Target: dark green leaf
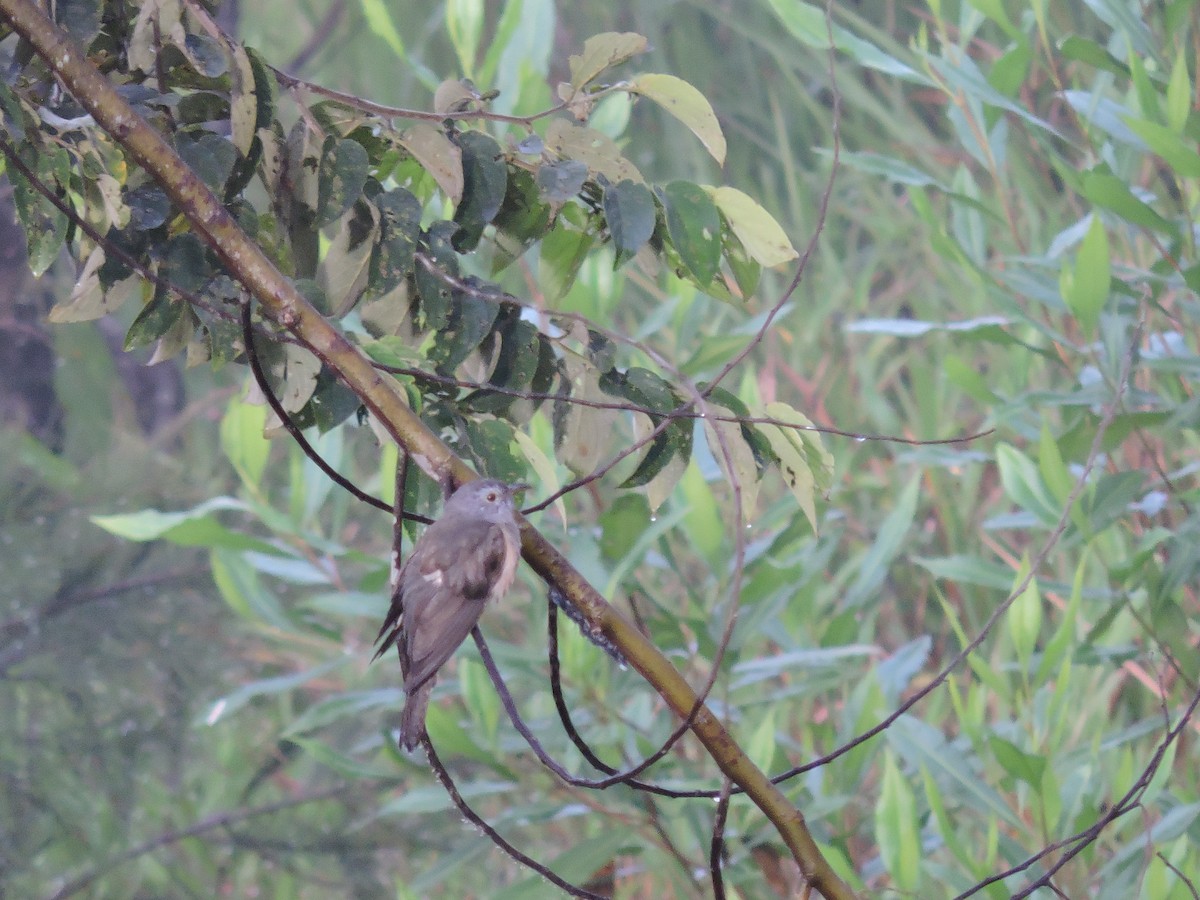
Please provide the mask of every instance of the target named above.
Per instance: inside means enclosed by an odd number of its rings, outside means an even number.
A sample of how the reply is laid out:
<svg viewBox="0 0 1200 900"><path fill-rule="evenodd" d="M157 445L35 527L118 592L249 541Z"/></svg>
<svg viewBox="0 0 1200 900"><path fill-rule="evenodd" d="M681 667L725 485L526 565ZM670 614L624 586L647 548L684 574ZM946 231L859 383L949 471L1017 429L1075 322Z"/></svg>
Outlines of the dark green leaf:
<svg viewBox="0 0 1200 900"><path fill-rule="evenodd" d="M317 225L322 226L335 222L358 200L368 177L368 157L365 149L357 141L328 138L325 144L319 171L318 203Z"/></svg>
<svg viewBox="0 0 1200 900"><path fill-rule="evenodd" d="M511 483L526 478L527 470L523 458L513 451L513 425L500 419L472 417L460 420L468 444L467 448L478 470L486 476L500 479Z"/></svg>
<svg viewBox="0 0 1200 900"><path fill-rule="evenodd" d="M742 300L747 300L753 296L757 288L762 270L761 264L749 256L737 235L730 230L725 233L725 256L740 292Z"/></svg>
<svg viewBox="0 0 1200 900"><path fill-rule="evenodd" d="M27 239L29 266L35 276L42 275L57 257L66 236L68 219L13 166L7 166L7 172L13 185L13 199ZM38 180L52 190L66 185L69 175L69 158L66 150L61 148L52 153L42 152L25 143L18 152L19 157L37 176Z"/></svg>
<svg viewBox="0 0 1200 900"><path fill-rule="evenodd" d="M129 227L139 231L157 228L166 221L171 211L171 202L156 184L147 184L127 192L124 199L130 210L130 218Z"/></svg>
<svg viewBox="0 0 1200 900"><path fill-rule="evenodd" d="M124 350L129 351L145 346L162 337L171 329L185 312L186 304L179 300L173 298L164 290L159 288L153 297L139 313L127 331L124 342Z"/></svg>
<svg viewBox="0 0 1200 900"><path fill-rule="evenodd" d="M550 205L543 202L532 175L523 169L514 169L509 173L505 198L493 222L497 232L496 239L500 249L493 262L492 275L496 274L521 255L547 231L550 215Z"/></svg>
<svg viewBox="0 0 1200 900"><path fill-rule="evenodd" d="M548 303L555 303L564 297L573 285L578 272L592 245L593 239L591 234L568 227L562 220L542 239L539 268L539 284Z"/></svg>
<svg viewBox="0 0 1200 900"><path fill-rule="evenodd" d="M186 34L183 49L191 65L198 73L210 78L215 78L223 74L228 68L228 62L223 47L215 40L204 35L192 34Z"/></svg>
<svg viewBox="0 0 1200 900"><path fill-rule="evenodd" d="M989 744L997 760L1008 774L1026 783L1036 791L1040 791L1042 784L1042 778L1046 765L1046 758L1037 755L1026 753L1012 743L1000 737L994 736L989 738Z"/></svg>
<svg viewBox="0 0 1200 900"><path fill-rule="evenodd" d="M1134 195L1126 183L1116 176L1102 172L1092 172L1084 175L1082 191L1089 200L1097 205L1110 210L1132 223L1152 230L1177 236L1177 228L1166 220L1147 204Z"/></svg>
<svg viewBox="0 0 1200 900"><path fill-rule="evenodd" d="M469 131L459 135L457 142L461 150L464 180L463 195L456 211L454 220L462 228L454 237L454 248L460 252L468 252L476 247L483 230L497 215L505 198L507 185L507 166L499 145L487 134L477 131Z"/></svg>
<svg viewBox="0 0 1200 900"><path fill-rule="evenodd" d="M219 195L224 193L226 183L237 160L237 152L228 139L210 132L204 132L194 138L180 132L177 137L177 150L186 163L204 182L209 188Z"/></svg>
<svg viewBox="0 0 1200 900"><path fill-rule="evenodd" d="M414 278L420 300L423 327L432 330L439 330L447 326L452 309L453 289L449 281L438 272L455 279L458 274L457 254L451 244L451 239L459 227L453 222L439 221L431 224L425 235L425 246L437 272L431 272L425 265L417 264L414 269Z"/></svg>
<svg viewBox="0 0 1200 900"><path fill-rule="evenodd" d="M606 222L616 250L614 267L618 268L629 259L633 257L652 235L656 226L657 208L650 190L643 184L628 180L606 187L603 200L603 210Z"/></svg>
<svg viewBox="0 0 1200 900"><path fill-rule="evenodd" d="M162 274L170 284L190 292L199 292L215 275L216 271L209 261L205 247L196 236L190 233L184 233L170 239L166 247Z"/></svg>
<svg viewBox="0 0 1200 900"><path fill-rule="evenodd" d="M230 107L228 98L212 91L196 91L182 96L177 106L177 119L181 124L188 125L225 120L229 119Z"/></svg>
<svg viewBox="0 0 1200 900"><path fill-rule="evenodd" d="M95 0L58 0L53 8L55 12L55 20L82 46L87 47L100 31L102 3Z"/></svg>
<svg viewBox="0 0 1200 900"><path fill-rule="evenodd" d="M719 267L721 248L721 227L720 214L710 195L696 184L683 181L676 181L667 185L660 193L665 209L668 234L677 253L698 284L703 288L711 283Z"/></svg>
<svg viewBox="0 0 1200 900"><path fill-rule="evenodd" d="M488 380L489 384L515 391L527 391L538 368L540 355L539 336L536 327L519 317L519 310L515 308L505 311L505 318L496 332L500 344L494 369ZM507 410L518 398L508 393L496 393L483 389L470 394L463 402L475 410L497 413Z"/></svg>
<svg viewBox="0 0 1200 900"><path fill-rule="evenodd" d="M638 493L624 493L617 498L600 517L601 534L600 548L608 560L615 562L623 560L636 543L651 521L651 514L645 497Z"/></svg>
<svg viewBox="0 0 1200 900"><path fill-rule="evenodd" d="M429 348L428 357L439 374L451 376L456 369L490 332L501 308L496 301L469 293L456 293L452 313L446 326L438 330L433 345Z"/></svg>
<svg viewBox="0 0 1200 900"><path fill-rule="evenodd" d="M565 160L543 166L537 171L537 183L546 199L555 203L565 202L578 194L587 178L588 170L586 163L576 160Z"/></svg>
<svg viewBox="0 0 1200 900"><path fill-rule="evenodd" d="M380 240L373 253L367 293L368 297L386 294L397 286L413 269L415 249L420 233L421 204L410 192L402 188L396 188L375 198L374 202L380 214Z"/></svg>
<svg viewBox="0 0 1200 900"><path fill-rule="evenodd" d="M315 390L303 409L293 415L293 421L302 429L315 425L323 435L351 417L363 404L358 397L327 369L323 367L318 376Z"/></svg>

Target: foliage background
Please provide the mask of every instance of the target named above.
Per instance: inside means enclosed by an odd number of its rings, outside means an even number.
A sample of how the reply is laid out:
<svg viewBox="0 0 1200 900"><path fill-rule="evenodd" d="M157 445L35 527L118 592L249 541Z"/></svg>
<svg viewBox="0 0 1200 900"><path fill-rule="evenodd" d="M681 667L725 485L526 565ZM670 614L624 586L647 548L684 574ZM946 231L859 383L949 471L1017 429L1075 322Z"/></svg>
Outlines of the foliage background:
<svg viewBox="0 0 1200 900"><path fill-rule="evenodd" d="M723 180L761 200L801 246L811 235L830 170L836 90L842 155L819 246L800 291L739 377L738 392L788 401L822 426L929 441L996 429L969 444L921 445L827 437L838 472L816 537L779 483L764 483L753 518L739 624L716 695L756 762L774 772L829 752L882 719L977 634L1033 563L1035 577L964 666L879 737L787 784L825 848L868 894L954 895L1101 820L1141 778L1196 693L1196 182L1195 4L1176 0L1139 19L1123 3L862 5L837 9L836 87L812 8L786 3L526 3L496 73L502 88L563 78L566 57L597 31L634 30L654 47L640 69L679 74L709 97L731 142L723 175L686 132L645 103L631 110L626 153L651 179ZM41 326L47 298L63 298L74 276L67 268L13 289L5 329L53 352L37 411L17 410L2 433L4 617L0 651L3 778L0 875L11 895L532 896L544 891L459 821L422 765L390 754L385 726L401 700L393 665L366 665L383 602L389 522L339 493L286 442L256 443L262 410L239 403L243 370L132 369L113 349L128 324ZM538 769L506 723L472 649L441 684L452 703L431 727L473 803L531 854L582 880L610 861L619 896L703 895L711 801L652 801L619 788L595 794L562 788ZM595 585L637 600L655 639L698 681L720 631L732 552L727 495L715 465L701 458L656 516L638 495L610 489L568 500L568 528L546 512L538 521ZM240 14L240 36L283 67L306 49L301 75L382 102L427 107L430 84L459 70L454 23L470 2L392 10L388 32L377 3L338 6L266 4ZM1149 772L1135 805L1063 868L1055 882L1066 897L1195 897L1200 800L1190 726ZM704 300L686 304L591 261L565 303L699 371L752 333L783 278L769 279L746 310ZM572 633L564 636L564 678L578 722L606 759L638 759L670 730L651 692ZM513 691L539 732L557 734L545 681L543 595L527 572L527 586L484 624ZM787 867L756 809L735 801L729 823L728 880L746 896L770 896L787 885ZM90 517L148 509L188 510L215 497L237 498L219 518L235 535L206 530L137 544L105 532ZM386 490L389 466L368 433L330 432L320 448L368 489ZM654 772L658 781L717 784L696 747L686 745ZM282 540L294 558L284 567L247 545L245 535ZM1040 869L982 891L1011 897ZM549 738L559 755L580 763L564 739ZM483 47L500 12L487 4Z"/></svg>

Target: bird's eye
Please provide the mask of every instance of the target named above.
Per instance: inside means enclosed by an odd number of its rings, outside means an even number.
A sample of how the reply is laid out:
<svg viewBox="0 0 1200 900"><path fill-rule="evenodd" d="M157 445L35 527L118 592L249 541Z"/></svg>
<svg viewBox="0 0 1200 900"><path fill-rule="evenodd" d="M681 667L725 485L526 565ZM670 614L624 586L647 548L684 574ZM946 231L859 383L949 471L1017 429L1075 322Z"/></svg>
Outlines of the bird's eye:
<svg viewBox="0 0 1200 900"><path fill-rule="evenodd" d="M489 492L486 497L487 502L494 502L497 498L497 494L494 492Z"/></svg>

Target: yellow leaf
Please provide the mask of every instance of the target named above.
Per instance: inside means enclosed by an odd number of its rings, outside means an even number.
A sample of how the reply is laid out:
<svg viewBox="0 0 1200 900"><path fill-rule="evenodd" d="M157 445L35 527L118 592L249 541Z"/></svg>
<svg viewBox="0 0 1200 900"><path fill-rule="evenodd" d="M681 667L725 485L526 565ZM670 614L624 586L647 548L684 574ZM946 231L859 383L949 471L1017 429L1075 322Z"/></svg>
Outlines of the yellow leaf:
<svg viewBox="0 0 1200 900"><path fill-rule="evenodd" d="M737 189L725 186L717 188L704 186L751 258L767 267L773 267L797 258L798 254L780 225L766 210L750 197Z"/></svg>
<svg viewBox="0 0 1200 900"><path fill-rule="evenodd" d="M456 206L461 201L464 185L461 150L440 130L426 123L417 123L400 135L399 142L435 180L441 189Z"/></svg>
<svg viewBox="0 0 1200 900"><path fill-rule="evenodd" d="M645 52L648 47L648 40L638 33L622 33L610 32L596 35L586 40L581 55L571 55L569 62L572 88L580 89L605 70L621 63L638 54Z"/></svg>
<svg viewBox="0 0 1200 900"><path fill-rule="evenodd" d="M726 143L721 127L711 106L702 93L688 82L671 75L650 73L640 75L630 83L630 91L653 101L681 122L694 133L717 162L723 166L726 153Z"/></svg>

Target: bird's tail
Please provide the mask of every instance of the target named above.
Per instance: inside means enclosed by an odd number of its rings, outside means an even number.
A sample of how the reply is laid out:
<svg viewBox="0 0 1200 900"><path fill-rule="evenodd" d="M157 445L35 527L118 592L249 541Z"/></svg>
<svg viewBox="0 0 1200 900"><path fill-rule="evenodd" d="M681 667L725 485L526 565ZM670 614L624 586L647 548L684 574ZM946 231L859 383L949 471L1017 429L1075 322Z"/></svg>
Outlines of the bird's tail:
<svg viewBox="0 0 1200 900"><path fill-rule="evenodd" d="M427 710L433 686L433 679L429 679L419 686L407 696L402 713L398 744L406 750L412 750L416 748L425 732L425 722Z"/></svg>

